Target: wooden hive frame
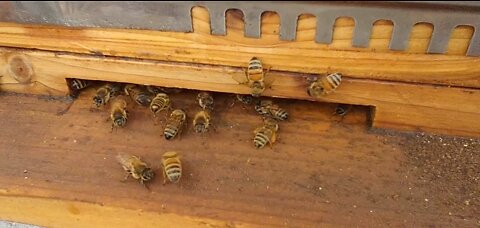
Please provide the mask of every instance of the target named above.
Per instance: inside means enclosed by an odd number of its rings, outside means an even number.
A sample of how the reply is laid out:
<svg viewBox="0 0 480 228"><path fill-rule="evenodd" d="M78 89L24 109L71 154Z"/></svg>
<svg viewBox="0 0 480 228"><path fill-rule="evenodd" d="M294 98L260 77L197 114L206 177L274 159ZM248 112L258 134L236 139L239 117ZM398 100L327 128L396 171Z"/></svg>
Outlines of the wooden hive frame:
<svg viewBox="0 0 480 228"><path fill-rule="evenodd" d="M250 89L240 84L233 78L244 74L243 70L251 56L258 56L271 70L268 76L274 79L273 87L264 92L265 96L312 100L306 93L309 78L327 73L340 72L345 76L342 84L335 93L318 99L318 101L373 106L372 127L417 130L459 135L479 135L480 123L478 119L480 112L480 58L464 56L473 32L469 26L459 27L453 31L446 55L433 55L425 54L433 28L425 24L417 24L411 33L408 51L402 52L387 50L393 27L389 21L378 21L373 28L369 48L351 48L351 41L354 24L350 18L340 18L336 21L332 44L328 45L314 43L315 17L303 14L299 19L297 29L297 39L292 42L278 40L280 18L276 14L267 12L262 15L262 38L258 39L244 38L242 14L234 10L227 11L227 36L210 36L209 17L208 12L199 6L192 9L194 33L184 33L114 29L82 29L47 26L0 23L0 53L3 57L0 61L4 77L0 79L3 90L64 95L68 92L65 82L65 78L75 78L124 82L162 86L245 94L249 93Z"/></svg>

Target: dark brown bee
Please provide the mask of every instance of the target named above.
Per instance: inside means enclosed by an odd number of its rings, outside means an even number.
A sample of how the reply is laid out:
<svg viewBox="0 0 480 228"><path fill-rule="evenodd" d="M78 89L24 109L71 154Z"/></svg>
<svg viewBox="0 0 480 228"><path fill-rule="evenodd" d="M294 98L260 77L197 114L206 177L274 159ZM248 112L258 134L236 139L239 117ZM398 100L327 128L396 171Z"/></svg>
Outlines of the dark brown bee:
<svg viewBox="0 0 480 228"><path fill-rule="evenodd" d="M136 103L145 107L149 107L151 103L153 98L153 94L149 93L145 86L141 86L130 84L126 86L125 87L125 94L129 95Z"/></svg>
<svg viewBox="0 0 480 228"><path fill-rule="evenodd" d="M112 98L116 96L121 92L122 88L121 84L117 83L108 83L98 88L96 94L93 98L93 103L98 109L98 107L106 105L110 100Z"/></svg>
<svg viewBox="0 0 480 228"><path fill-rule="evenodd" d="M125 98L123 97L117 97L116 99L112 101L110 118L112 122L112 132L114 127L123 127L126 125L127 119L127 112L126 107L127 109L127 103Z"/></svg>
<svg viewBox="0 0 480 228"><path fill-rule="evenodd" d="M166 140L170 140L180 134L183 128L186 121L186 114L183 110L179 109L175 109L170 115L170 116L167 121L166 126L164 130L164 136Z"/></svg>
<svg viewBox="0 0 480 228"><path fill-rule="evenodd" d="M342 116L342 117L344 116L351 110L352 106L353 105L347 104L338 104L335 109L334 115Z"/></svg>
<svg viewBox="0 0 480 228"><path fill-rule="evenodd" d="M196 133L204 133L208 131L210 126L210 118L211 120L210 114L208 110L203 110L196 113L193 122L194 129Z"/></svg>
<svg viewBox="0 0 480 228"><path fill-rule="evenodd" d="M243 103L243 104L250 105L254 103L256 99L254 99L256 98L250 95L245 95L237 94L236 96L237 100Z"/></svg>
<svg viewBox="0 0 480 228"><path fill-rule="evenodd" d="M309 96L314 97L319 97L324 96L333 92L338 88L342 80L342 75L339 73L333 73L316 80L312 82L311 83L307 89L307 92Z"/></svg>
<svg viewBox="0 0 480 228"><path fill-rule="evenodd" d="M182 165L179 157L177 153L173 151L169 151L171 152L166 152L162 157L163 172L164 180L163 184L167 184L167 178L169 182L173 183L177 183L181 179L182 173Z"/></svg>
<svg viewBox="0 0 480 228"><path fill-rule="evenodd" d="M277 120L281 120L282 121L288 119L289 116L287 111L281 108L270 100L262 100L255 106L255 110L261 115L267 117L273 118Z"/></svg>
<svg viewBox="0 0 480 228"><path fill-rule="evenodd" d="M140 183L146 187L145 182L148 182L152 180L155 176L155 172L146 163L142 161L139 157L123 153L116 155L116 157L117 161L121 164L126 173L124 180L124 181L128 179L129 176L131 176L135 179L140 180Z"/></svg>
<svg viewBox="0 0 480 228"><path fill-rule="evenodd" d="M213 110L214 101L212 96L210 93L206 92L201 92L197 95L197 99L198 103L202 109L206 109Z"/></svg>

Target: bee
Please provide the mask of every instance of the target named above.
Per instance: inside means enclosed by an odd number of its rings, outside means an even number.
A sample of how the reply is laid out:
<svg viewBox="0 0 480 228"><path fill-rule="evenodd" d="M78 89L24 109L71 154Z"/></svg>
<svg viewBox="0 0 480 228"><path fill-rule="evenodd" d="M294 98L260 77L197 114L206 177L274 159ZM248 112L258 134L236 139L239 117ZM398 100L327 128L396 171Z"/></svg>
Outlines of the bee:
<svg viewBox="0 0 480 228"><path fill-rule="evenodd" d="M211 119L210 114L207 110L203 110L196 113L193 122L194 129L196 133L204 133L208 131L210 126L210 121Z"/></svg>
<svg viewBox="0 0 480 228"><path fill-rule="evenodd" d="M170 116L167 121L166 126L164 130L164 136L166 140L170 140L181 133L182 130L186 121L186 114L183 110L179 109L175 109L170 115Z"/></svg>
<svg viewBox="0 0 480 228"><path fill-rule="evenodd" d="M164 93L164 92L163 88L157 86L153 86L149 85L150 86L146 86L146 90L150 93L155 95L159 93Z"/></svg>
<svg viewBox="0 0 480 228"><path fill-rule="evenodd" d="M97 108L104 105L109 102L109 100L117 95L118 95L121 90L121 84L115 83L108 83L97 89L96 95L93 98L93 103Z"/></svg>
<svg viewBox="0 0 480 228"><path fill-rule="evenodd" d="M338 104L335 109L334 115L338 115L343 117L344 116L351 110L352 106L353 105L347 104Z"/></svg>
<svg viewBox="0 0 480 228"><path fill-rule="evenodd" d="M152 101L152 97L153 97L151 93L147 91L145 87L131 84L125 86L125 94L129 95L136 103L145 107L149 107Z"/></svg>
<svg viewBox="0 0 480 228"><path fill-rule="evenodd" d="M271 148L272 148L273 143L275 143L278 129L279 129L277 121L273 119L269 118L265 118L264 121L264 125L255 129L254 134L254 146L258 149L264 148L268 143Z"/></svg>
<svg viewBox="0 0 480 228"><path fill-rule="evenodd" d="M67 78L67 85L70 91L70 92L69 96L72 98L77 98L81 90L85 89L86 88L91 85L91 82L87 80L77 79L73 79Z"/></svg>
<svg viewBox="0 0 480 228"><path fill-rule="evenodd" d="M110 118L112 122L112 127L111 125L112 132L114 127L123 127L126 125L127 119L127 112L126 107L127 109L127 103L124 97L116 97L118 98L113 101L112 100Z"/></svg>
<svg viewBox="0 0 480 228"><path fill-rule="evenodd" d="M314 97L318 97L323 96L329 94L333 92L337 89L340 84L342 80L342 75L339 73L333 73L315 80L311 83L307 89L307 92L309 96Z"/></svg>
<svg viewBox="0 0 480 228"><path fill-rule="evenodd" d="M133 155L130 155L125 153L121 153L116 156L117 161L121 164L126 173L125 177L123 181L125 181L131 176L135 179L140 180L140 183L146 187L145 182L149 182L150 181L155 177L155 173L152 168L150 168L148 164L143 161L138 157Z"/></svg>
<svg viewBox="0 0 480 228"><path fill-rule="evenodd" d="M248 63L248 67L244 71L246 75L241 78L237 78L237 75L232 78L241 84L247 84L251 89L251 95L255 97L259 97L263 93L267 87L270 87L273 82L273 80L269 78L265 77L266 73L270 70L264 68L262 63L257 57L253 57Z"/></svg>
<svg viewBox="0 0 480 228"><path fill-rule="evenodd" d="M214 101L213 98L210 93L206 92L201 92L197 95L197 99L198 103L202 109L208 109L213 110Z"/></svg>
<svg viewBox="0 0 480 228"><path fill-rule="evenodd" d="M163 154L162 158L163 172L164 180L163 184L166 184L167 180L173 183L177 183L181 178L182 174L182 167L180 159L177 153L173 151L171 151Z"/></svg>
<svg viewBox="0 0 480 228"><path fill-rule="evenodd" d="M154 116L156 116L158 112L163 111L161 110L166 110L170 109L171 105L171 101L168 95L164 93L158 93L152 100L150 104L150 109L152 112Z"/></svg>
<svg viewBox="0 0 480 228"><path fill-rule="evenodd" d="M281 120L282 121L288 119L289 115L287 111L281 108L270 100L261 100L255 107L255 109L260 115L273 118L277 120Z"/></svg>
<svg viewBox="0 0 480 228"><path fill-rule="evenodd" d="M255 98L253 96L249 95L245 95L237 94L236 96L237 100L243 103L243 104L250 105L254 103L255 102Z"/></svg>

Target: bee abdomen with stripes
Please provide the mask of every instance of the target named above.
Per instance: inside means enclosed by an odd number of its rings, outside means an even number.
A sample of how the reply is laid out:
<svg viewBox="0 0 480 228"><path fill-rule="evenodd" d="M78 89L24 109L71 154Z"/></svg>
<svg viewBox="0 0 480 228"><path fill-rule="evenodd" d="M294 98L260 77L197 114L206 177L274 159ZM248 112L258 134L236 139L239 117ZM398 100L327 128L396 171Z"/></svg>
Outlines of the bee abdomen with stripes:
<svg viewBox="0 0 480 228"><path fill-rule="evenodd" d="M186 114L183 110L179 109L175 109L170 115L170 116L167 121L166 126L164 130L164 136L166 140L170 140L172 139L181 133L183 127L186 119Z"/></svg>
<svg viewBox="0 0 480 228"><path fill-rule="evenodd" d="M324 96L333 92L339 87L342 81L342 75L339 73L333 73L316 80L311 83L307 89L307 92L309 96L313 97L317 97Z"/></svg>
<svg viewBox="0 0 480 228"><path fill-rule="evenodd" d="M162 156L162 160L164 179L164 185L167 181L167 180L173 183L177 183L181 178L182 174L182 167L180 159L177 153L173 151L169 151L171 152L167 152Z"/></svg>

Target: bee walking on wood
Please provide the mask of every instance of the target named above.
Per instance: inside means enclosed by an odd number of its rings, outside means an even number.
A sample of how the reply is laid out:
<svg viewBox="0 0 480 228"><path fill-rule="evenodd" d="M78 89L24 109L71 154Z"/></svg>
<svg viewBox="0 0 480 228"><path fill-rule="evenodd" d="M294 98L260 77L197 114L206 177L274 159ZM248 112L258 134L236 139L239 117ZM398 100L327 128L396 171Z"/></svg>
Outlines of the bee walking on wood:
<svg viewBox="0 0 480 228"><path fill-rule="evenodd" d="M339 73L333 73L318 79L317 79L311 83L307 89L307 92L309 96L314 97L319 97L324 96L333 92L338 88L341 83L342 79L342 75Z"/></svg>
<svg viewBox="0 0 480 228"><path fill-rule="evenodd" d="M274 81L270 78L264 76L269 72L269 68L265 69L261 61L257 57L253 57L248 63L247 69L243 71L245 71L245 76L242 76L242 78L235 76L232 78L241 84L247 84L251 89L251 95L255 97L259 97L263 93L268 86L269 88Z"/></svg>
<svg viewBox="0 0 480 228"><path fill-rule="evenodd" d="M257 98L250 95L236 94L236 98L232 104L231 105L232 108L233 106L236 102L240 102L245 105L251 105L257 102L258 101Z"/></svg>
<svg viewBox="0 0 480 228"><path fill-rule="evenodd" d="M258 149L264 148L268 143L271 149L276 140L277 134L277 132L279 128L277 120L270 118L264 118L264 125L255 129L254 134L254 146Z"/></svg>
<svg viewBox="0 0 480 228"><path fill-rule="evenodd" d="M202 109L206 109L213 110L214 102L214 100L211 94L207 92L201 92L197 95L197 99L198 103Z"/></svg>
<svg viewBox="0 0 480 228"><path fill-rule="evenodd" d="M197 133L204 133L208 131L211 125L210 119L211 120L210 114L208 110L203 110L198 112L197 112L195 116L193 121L194 131Z"/></svg>
<svg viewBox="0 0 480 228"><path fill-rule="evenodd" d="M77 98L81 90L85 89L86 88L91 85L91 82L87 80L77 79L69 79L71 78L67 79L67 85L69 88L70 92L69 96L74 99Z"/></svg>
<svg viewBox="0 0 480 228"><path fill-rule="evenodd" d="M149 165L136 156L123 153L121 153L116 156L117 161L121 164L126 173L125 177L123 181L127 180L129 176L131 176L135 179L140 180L140 183L147 188L148 188L145 183L150 181L155 177L155 173L152 168L149 167Z"/></svg>
<svg viewBox="0 0 480 228"><path fill-rule="evenodd" d="M146 90L145 86L141 86L130 84L126 86L125 87L125 94L128 95L138 104L145 107L149 107L152 101L152 99L153 95L147 90Z"/></svg>
<svg viewBox="0 0 480 228"><path fill-rule="evenodd" d="M272 102L271 100L262 100L255 106L255 110L261 115L267 117L273 118L280 121L287 120L289 116L288 112Z"/></svg>
<svg viewBox="0 0 480 228"><path fill-rule="evenodd" d="M172 151L168 152L166 152L162 157L163 172L164 180L163 184L167 184L167 178L169 182L174 183L178 183L181 178L182 174L182 165L180 159L180 158L176 152Z"/></svg>
<svg viewBox="0 0 480 228"><path fill-rule="evenodd" d="M117 97L117 99L113 100L111 106L111 111L110 118L112 122L112 127L111 125L112 132L114 127L123 127L126 125L127 119L127 103L124 97Z"/></svg>
<svg viewBox="0 0 480 228"><path fill-rule="evenodd" d="M93 98L93 104L98 108L107 104L110 100L112 98L118 95L122 89L122 88L121 84L117 83L108 83L104 85L97 89L96 94Z"/></svg>
<svg viewBox="0 0 480 228"><path fill-rule="evenodd" d="M164 130L164 136L166 140L170 140L177 136L178 135L180 135L186 121L186 114L183 110L179 109L175 109L170 115L170 116L167 121L166 126Z"/></svg>
<svg viewBox="0 0 480 228"><path fill-rule="evenodd" d="M150 109L155 117L160 112L164 110L169 110L171 107L171 101L168 95L164 93L158 93L152 100L150 105Z"/></svg>

